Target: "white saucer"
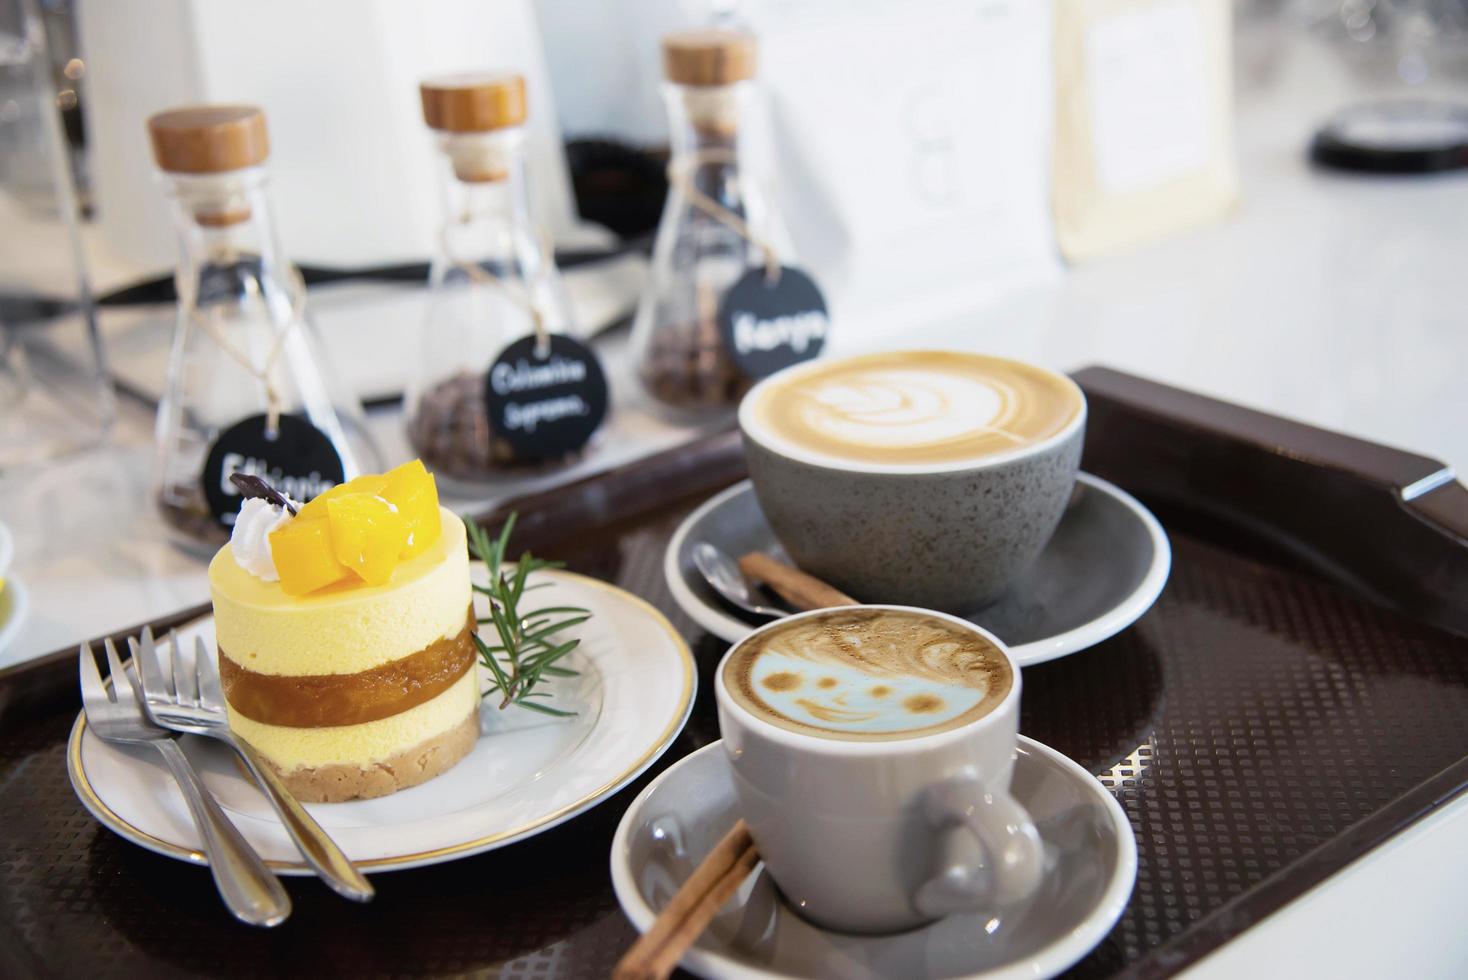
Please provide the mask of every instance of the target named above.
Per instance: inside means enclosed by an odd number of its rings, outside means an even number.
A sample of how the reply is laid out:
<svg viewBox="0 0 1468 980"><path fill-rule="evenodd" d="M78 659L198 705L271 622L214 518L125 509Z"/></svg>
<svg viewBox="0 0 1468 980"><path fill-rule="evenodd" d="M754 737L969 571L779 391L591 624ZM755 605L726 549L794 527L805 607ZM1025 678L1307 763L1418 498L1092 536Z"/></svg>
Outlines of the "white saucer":
<svg viewBox="0 0 1468 980"><path fill-rule="evenodd" d="M449 771L421 785L379 799L306 806L350 858L366 871L396 870L433 864L494 849L544 831L589 809L630 782L663 753L685 724L693 703L697 675L690 651L665 617L641 599L601 581L559 570L536 574L556 587L537 594L593 611L592 619L566 633L583 639L567 663L581 674L548 682L554 705L578 711L571 719L556 719L513 706L503 712L487 701L481 709L481 738L468 756ZM182 797L154 749L107 744L92 734L79 714L68 746L68 768L76 794L98 820L125 838L158 853L199 864L207 863ZM186 736L180 741L206 783L246 837L280 874L310 874L259 790L243 776L229 750L212 741ZM213 621L208 617L181 630L191 652L193 635L202 635L213 650ZM484 579L484 567L476 562L476 582Z"/></svg>
<svg viewBox="0 0 1468 980"><path fill-rule="evenodd" d="M1047 875L1037 896L1002 919L984 914L954 916L910 932L884 936L859 936L826 931L797 916L785 903L760 864L682 960L682 966L702 976L746 980L794 977L901 978L908 979L970 977L1041 980L1069 968L1106 937L1125 908L1136 878L1136 849L1132 828L1122 808L1100 782L1078 765L1045 745L1020 737L1011 791L1033 816L1047 850ZM723 744L717 741L680 760L651 783L629 807L614 836L610 860L614 889L623 911L639 931L646 931L675 891L735 821L738 810Z"/></svg>
<svg viewBox="0 0 1468 980"><path fill-rule="evenodd" d="M4 650L8 644L20 630L27 616L29 608L29 595L25 584L14 576L6 578L4 588L0 592L0 651Z"/></svg>
<svg viewBox="0 0 1468 980"><path fill-rule="evenodd" d="M14 555L13 537L7 526L0 521L0 579L4 579L4 586L0 590L0 652L18 632L29 611L29 592L23 583L7 573Z"/></svg>
<svg viewBox="0 0 1468 980"><path fill-rule="evenodd" d="M1082 472L1077 479L1077 491L1052 539L1036 561L998 602L968 617L1004 640L1022 668L1088 649L1129 626L1153 605L1167 580L1171 560L1170 543L1156 518L1132 496L1106 481ZM745 614L724 602L706 583L692 562L692 547L701 540L712 543L734 558L754 549L784 555L762 513L750 482L742 481L703 503L679 525L664 555L664 573L675 602L698 624L725 641L736 642L766 620Z"/></svg>

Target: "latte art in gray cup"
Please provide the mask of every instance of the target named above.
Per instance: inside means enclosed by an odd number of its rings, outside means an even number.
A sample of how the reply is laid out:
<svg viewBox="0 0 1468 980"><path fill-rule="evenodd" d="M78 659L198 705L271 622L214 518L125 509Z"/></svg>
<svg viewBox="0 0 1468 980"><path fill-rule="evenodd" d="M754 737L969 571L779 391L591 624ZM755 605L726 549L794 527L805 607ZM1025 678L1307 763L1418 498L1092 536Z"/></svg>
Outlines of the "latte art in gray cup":
<svg viewBox="0 0 1468 980"><path fill-rule="evenodd" d="M968 621L926 609L891 604L804 611L760 627L731 648L715 672L714 691L721 734L740 808L763 862L789 905L813 923L842 932L890 933L958 912L982 911L999 916L1036 893L1046 871L1044 847L1028 811L1008 792L1015 761L1022 676L1000 639Z"/></svg>
<svg viewBox="0 0 1468 980"><path fill-rule="evenodd" d="M970 615L1001 596L1035 560L1059 524L1074 486L1084 439L1086 404L1080 388L1065 376L1034 365L980 354L938 351L901 351L803 363L762 380L740 404L739 420L750 477L763 514L789 557L801 568L865 603L889 603Z"/></svg>
<svg viewBox="0 0 1468 980"><path fill-rule="evenodd" d="M805 452L834 464L844 462L882 466L941 466L967 463L1008 455L1049 439L1067 428L1085 409L1079 390L1068 379L1028 364L985 355L926 351L902 351L823 362L763 385L752 398L747 421L775 447Z"/></svg>
<svg viewBox="0 0 1468 980"><path fill-rule="evenodd" d="M1003 653L983 636L938 617L900 610L855 608L778 625L742 644L724 664L724 684L736 703L756 717L782 728L825 738L862 741L908 739L960 727L985 716L1003 701L1013 685L1012 669Z"/></svg>

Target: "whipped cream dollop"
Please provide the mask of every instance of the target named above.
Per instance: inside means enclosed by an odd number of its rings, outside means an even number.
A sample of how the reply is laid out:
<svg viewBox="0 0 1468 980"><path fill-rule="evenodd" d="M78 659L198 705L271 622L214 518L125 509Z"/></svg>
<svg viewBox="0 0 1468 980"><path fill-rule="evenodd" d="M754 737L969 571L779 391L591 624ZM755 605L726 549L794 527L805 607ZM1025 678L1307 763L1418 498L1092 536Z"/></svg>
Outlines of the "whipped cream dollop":
<svg viewBox="0 0 1468 980"><path fill-rule="evenodd" d="M294 519L290 511L260 498L249 498L244 501L234 524L230 540L232 554L238 565L253 576L267 582L279 581L279 575L273 559L269 538L271 533ZM292 507L298 509L301 505L291 500Z"/></svg>

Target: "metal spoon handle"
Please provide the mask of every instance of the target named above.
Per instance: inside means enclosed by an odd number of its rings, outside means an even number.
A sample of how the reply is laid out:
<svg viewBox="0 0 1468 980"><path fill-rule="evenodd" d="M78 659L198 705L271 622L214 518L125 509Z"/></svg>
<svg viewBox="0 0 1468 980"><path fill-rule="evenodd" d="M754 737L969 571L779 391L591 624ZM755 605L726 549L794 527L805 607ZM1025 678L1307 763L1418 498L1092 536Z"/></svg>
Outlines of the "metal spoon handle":
<svg viewBox="0 0 1468 980"><path fill-rule="evenodd" d="M375 895L374 888L287 788L273 768L261 758L249 743L241 739L231 737L223 739L239 753L305 859L324 881L341 896L360 902L370 901Z"/></svg>
<svg viewBox="0 0 1468 980"><path fill-rule="evenodd" d="M162 738L152 742L160 751L179 786L202 837L211 873L221 896L233 915L250 925L275 926L284 921L292 911L290 898L278 880L219 807L213 797L204 786L174 738Z"/></svg>

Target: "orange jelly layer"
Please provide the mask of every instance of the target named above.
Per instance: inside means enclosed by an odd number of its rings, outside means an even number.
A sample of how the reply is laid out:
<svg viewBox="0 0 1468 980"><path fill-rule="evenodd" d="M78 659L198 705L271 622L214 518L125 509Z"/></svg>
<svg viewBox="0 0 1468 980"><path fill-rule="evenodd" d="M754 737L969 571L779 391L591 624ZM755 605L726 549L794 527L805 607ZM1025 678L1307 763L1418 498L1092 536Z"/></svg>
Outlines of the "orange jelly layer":
<svg viewBox="0 0 1468 980"><path fill-rule="evenodd" d="M458 681L473 666L477 653L472 637L476 624L471 607L466 628L453 637L437 640L422 650L371 669L351 674L309 675L267 675L240 666L221 648L219 662L222 687L227 701L241 715L264 724L304 728L334 727L359 724L388 718L433 699Z"/></svg>

